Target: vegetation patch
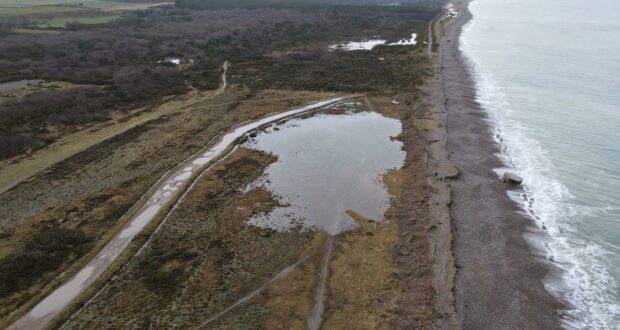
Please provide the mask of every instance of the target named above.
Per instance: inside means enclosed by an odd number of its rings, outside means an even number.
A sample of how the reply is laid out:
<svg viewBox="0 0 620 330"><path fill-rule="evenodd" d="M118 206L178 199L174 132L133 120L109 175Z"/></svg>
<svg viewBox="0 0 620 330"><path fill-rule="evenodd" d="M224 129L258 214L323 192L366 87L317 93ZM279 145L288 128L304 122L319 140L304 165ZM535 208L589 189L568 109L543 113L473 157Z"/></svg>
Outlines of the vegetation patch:
<svg viewBox="0 0 620 330"><path fill-rule="evenodd" d="M347 214L358 223L358 228L341 234L336 240L334 253L330 267L330 277L328 281L329 295L326 304L323 327L336 329L343 328L368 329L391 329L396 318L395 312L398 302L396 293L402 291L401 270L393 259L394 247L398 239L398 226L394 217L394 208L392 205L386 213L386 221L378 223L369 220L354 210L348 210ZM400 193L402 186L402 170L391 170L384 176L383 180L393 198Z"/></svg>
<svg viewBox="0 0 620 330"><path fill-rule="evenodd" d="M325 96L319 93L301 92L264 91L252 95L233 89L214 97L196 97L191 93L186 101L175 100L161 106L175 115L140 125L83 151L61 162L0 195L0 233L0 258L12 254L19 254L26 242L41 229L51 227L74 228L83 232L96 243L109 236L120 218L154 183L168 169L195 152L220 132L244 121L304 104ZM76 262L72 257L64 266L54 271L50 271L16 295L0 299L0 316L5 317L35 296L45 294L42 290L64 271L70 275ZM86 131L72 142L81 143L91 138Z"/></svg>
<svg viewBox="0 0 620 330"><path fill-rule="evenodd" d="M119 15L86 15L82 16L63 16L55 17L51 19L38 23L38 28L64 28L66 27L74 30L79 28L79 25L84 25L105 24L110 22L122 16Z"/></svg>
<svg viewBox="0 0 620 330"><path fill-rule="evenodd" d="M110 120L112 111L119 110L119 103L143 101L155 97L183 92L185 88L178 82L184 80L177 70L165 67L158 67L152 70L148 68L138 68L121 70L115 75L113 85L108 88L102 88L98 86L82 86L61 90L48 90L24 95L20 98L8 99L0 104L0 145L0 160L27 152L31 152L51 143L61 136L75 131L86 125Z"/></svg>
<svg viewBox="0 0 620 330"><path fill-rule="evenodd" d="M260 303L269 308L269 313L266 320L266 329L297 329L302 330L307 328L306 322L313 306L315 302L314 296L318 280L318 275L320 266L322 248L326 238L326 234L322 232L318 232L313 235L313 239L308 242L302 251L302 263L296 267L293 271L281 280L274 283L269 287Z"/></svg>
<svg viewBox="0 0 620 330"><path fill-rule="evenodd" d="M76 7L66 6L62 6L42 5L40 6L18 7L2 7L2 10L0 12L0 17L23 16L37 16L57 14L61 14L81 11L82 9Z"/></svg>
<svg viewBox="0 0 620 330"><path fill-rule="evenodd" d="M240 149L206 175L199 182L139 257L130 263L129 267L103 294L87 307L69 327L78 327L81 321L89 320L91 326L119 326L144 325L144 315L149 315L149 325L153 327L169 327L173 324L183 327L191 327L218 313L255 290L266 285L278 272L297 261L302 247L307 243L307 235L295 232L282 233L250 226L246 222L252 215L267 212L278 203L270 194L263 190L251 190L243 193L244 187L259 177L267 166L275 160L274 156L250 149ZM239 312L245 310L253 320L263 322L267 311L262 307L236 310L231 319L225 316L221 322L232 322L239 317ZM188 315L181 320L175 315Z"/></svg>
<svg viewBox="0 0 620 330"><path fill-rule="evenodd" d="M80 230L53 227L42 230L25 243L23 250L19 253L11 254L0 259L0 298L4 298L28 287L46 273L57 269L70 259L77 259L91 248L92 239L88 237Z"/></svg>
<svg viewBox="0 0 620 330"><path fill-rule="evenodd" d="M169 296L177 292L180 285L187 277L188 273L185 269L189 268L187 264L197 257L198 253L187 251L177 250L173 247L166 249L158 248L149 250L148 254L145 255L140 264L140 268L144 270L140 273L143 275L142 280L147 287L154 291L164 295Z"/></svg>
<svg viewBox="0 0 620 330"><path fill-rule="evenodd" d="M68 24L66 33L42 36L30 33L14 33L14 28L32 28L34 23L7 20L0 28L0 64L0 79L7 81L23 79L42 79L66 81L78 84L97 84L104 88L81 87L81 97L70 91L33 95L1 104L0 159L30 153L57 140L61 136L75 132L77 127L110 120L110 113L146 105L169 95L177 95L192 89L204 90L218 88L221 64L228 60L231 64L229 82L239 84L251 90L278 89L325 91L390 93L401 90L412 90L422 81L427 63L423 42L427 23L438 10L414 7L372 6L321 6L306 9L204 10L192 10L167 7L130 12L104 26L88 26L84 23L101 23L117 16L88 11L44 17L50 26L61 27L72 21L84 24ZM417 46L380 46L370 51L342 52L328 49L329 44L378 35L389 40L407 38L416 32L420 39ZM179 65L167 62L166 58L179 59ZM36 118L33 122L23 120L25 116Z"/></svg>

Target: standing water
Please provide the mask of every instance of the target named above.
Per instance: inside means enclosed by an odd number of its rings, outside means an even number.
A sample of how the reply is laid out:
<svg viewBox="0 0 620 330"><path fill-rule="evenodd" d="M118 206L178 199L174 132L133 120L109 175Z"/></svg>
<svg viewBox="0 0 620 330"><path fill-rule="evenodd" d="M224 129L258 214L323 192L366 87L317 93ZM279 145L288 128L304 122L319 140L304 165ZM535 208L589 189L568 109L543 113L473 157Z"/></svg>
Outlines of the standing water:
<svg viewBox="0 0 620 330"><path fill-rule="evenodd" d="M290 120L282 126L272 127L245 145L278 155L278 161L267 168L265 177L249 186L263 186L282 198L286 206L277 208L268 214L251 218L250 223L257 226L279 230L298 228L305 230L321 230L327 233L315 294L314 304L306 322L309 330L319 330L323 320L330 261L337 234L355 227L356 223L347 213L350 209L370 220L381 222L391 202L388 193L381 180L382 175L391 168L401 168L405 157L401 143L390 138L401 133L401 124L399 120L387 118L377 113L354 111L362 105L357 102L344 103L345 109L332 109L337 113L321 113L308 118Z"/></svg>
<svg viewBox="0 0 620 330"><path fill-rule="evenodd" d="M491 117L506 165L513 168L525 178L525 194L513 196L533 218L538 227L547 231L550 238L542 243L548 258L554 261L562 271L561 281L548 279L545 284L548 290L572 305L563 314L562 323L567 328L620 329L620 154L620 24L620 2L613 0L475 0L469 6L474 17L464 30L461 40L461 49L471 65L471 71L476 81L478 100Z"/></svg>
<svg viewBox="0 0 620 330"><path fill-rule="evenodd" d="M356 222L346 214L346 210L352 210L369 219L381 222L390 202L388 193L381 181L381 175L391 168L401 168L404 160L401 142L391 141L389 137L398 135L401 131L401 124L399 120L391 119L374 112L349 112L342 114L318 114L310 118L292 120L268 133L259 134L255 139L248 142L247 146L275 154L279 160L267 169L265 177L252 185L262 185L282 198L282 203L287 206L274 209L269 215L253 217L249 222L255 225L280 230L285 230L299 226L306 229L323 230L332 235L354 228Z"/></svg>
<svg viewBox="0 0 620 330"><path fill-rule="evenodd" d="M0 91L6 90L15 89L27 86L28 85L36 85L44 81L42 80L18 80L20 81L15 81L0 83Z"/></svg>

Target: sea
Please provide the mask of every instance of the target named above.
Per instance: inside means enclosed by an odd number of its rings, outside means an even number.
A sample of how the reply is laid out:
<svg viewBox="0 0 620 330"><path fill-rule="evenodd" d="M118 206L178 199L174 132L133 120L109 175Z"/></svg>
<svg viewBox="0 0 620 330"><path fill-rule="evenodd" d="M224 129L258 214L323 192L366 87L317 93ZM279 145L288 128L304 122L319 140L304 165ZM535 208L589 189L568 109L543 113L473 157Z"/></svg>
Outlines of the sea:
<svg viewBox="0 0 620 330"><path fill-rule="evenodd" d="M512 193L512 197L532 219L540 234L525 235L535 251L558 266L559 274L550 274L545 281L546 289L569 305L561 314L562 326L571 329L620 329L620 0L474 0L469 4L473 17L464 28L460 41L460 48L468 63L477 88L477 99L489 116L494 137L501 146L501 157L506 167L524 177L524 192Z"/></svg>

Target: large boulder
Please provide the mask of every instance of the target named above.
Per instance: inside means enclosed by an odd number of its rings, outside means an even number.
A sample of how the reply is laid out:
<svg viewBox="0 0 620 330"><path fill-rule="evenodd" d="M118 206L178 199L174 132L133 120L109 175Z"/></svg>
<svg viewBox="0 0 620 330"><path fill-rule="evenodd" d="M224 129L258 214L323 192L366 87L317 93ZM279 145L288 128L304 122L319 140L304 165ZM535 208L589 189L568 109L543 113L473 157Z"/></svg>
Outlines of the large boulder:
<svg viewBox="0 0 620 330"><path fill-rule="evenodd" d="M519 176L513 173L507 172L505 172L502 177L501 179L503 183L507 184L516 185L520 185L523 181L523 179Z"/></svg>

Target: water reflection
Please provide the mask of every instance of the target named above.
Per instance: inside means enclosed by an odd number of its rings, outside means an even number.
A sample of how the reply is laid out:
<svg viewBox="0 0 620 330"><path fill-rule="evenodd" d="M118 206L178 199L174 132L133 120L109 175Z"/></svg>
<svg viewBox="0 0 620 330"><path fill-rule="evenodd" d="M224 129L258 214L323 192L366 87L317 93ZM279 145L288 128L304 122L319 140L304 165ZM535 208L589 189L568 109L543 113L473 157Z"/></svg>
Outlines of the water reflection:
<svg viewBox="0 0 620 330"><path fill-rule="evenodd" d="M389 205L389 196L381 180L381 175L391 168L400 168L405 160L401 142L391 140L390 137L398 135L401 131L400 121L388 118L374 112L360 112L348 111L344 113L321 113L305 119L293 119L281 125L268 129L246 143L245 146L272 153L278 156L278 161L268 168L264 177L249 187L263 186L277 195L286 206L277 208L267 215L259 215L250 219L250 223L257 226L279 230L286 230L299 226L305 229L320 229L334 235L355 226L355 221L346 214L346 210L353 210L367 218L382 222L383 216Z"/></svg>

